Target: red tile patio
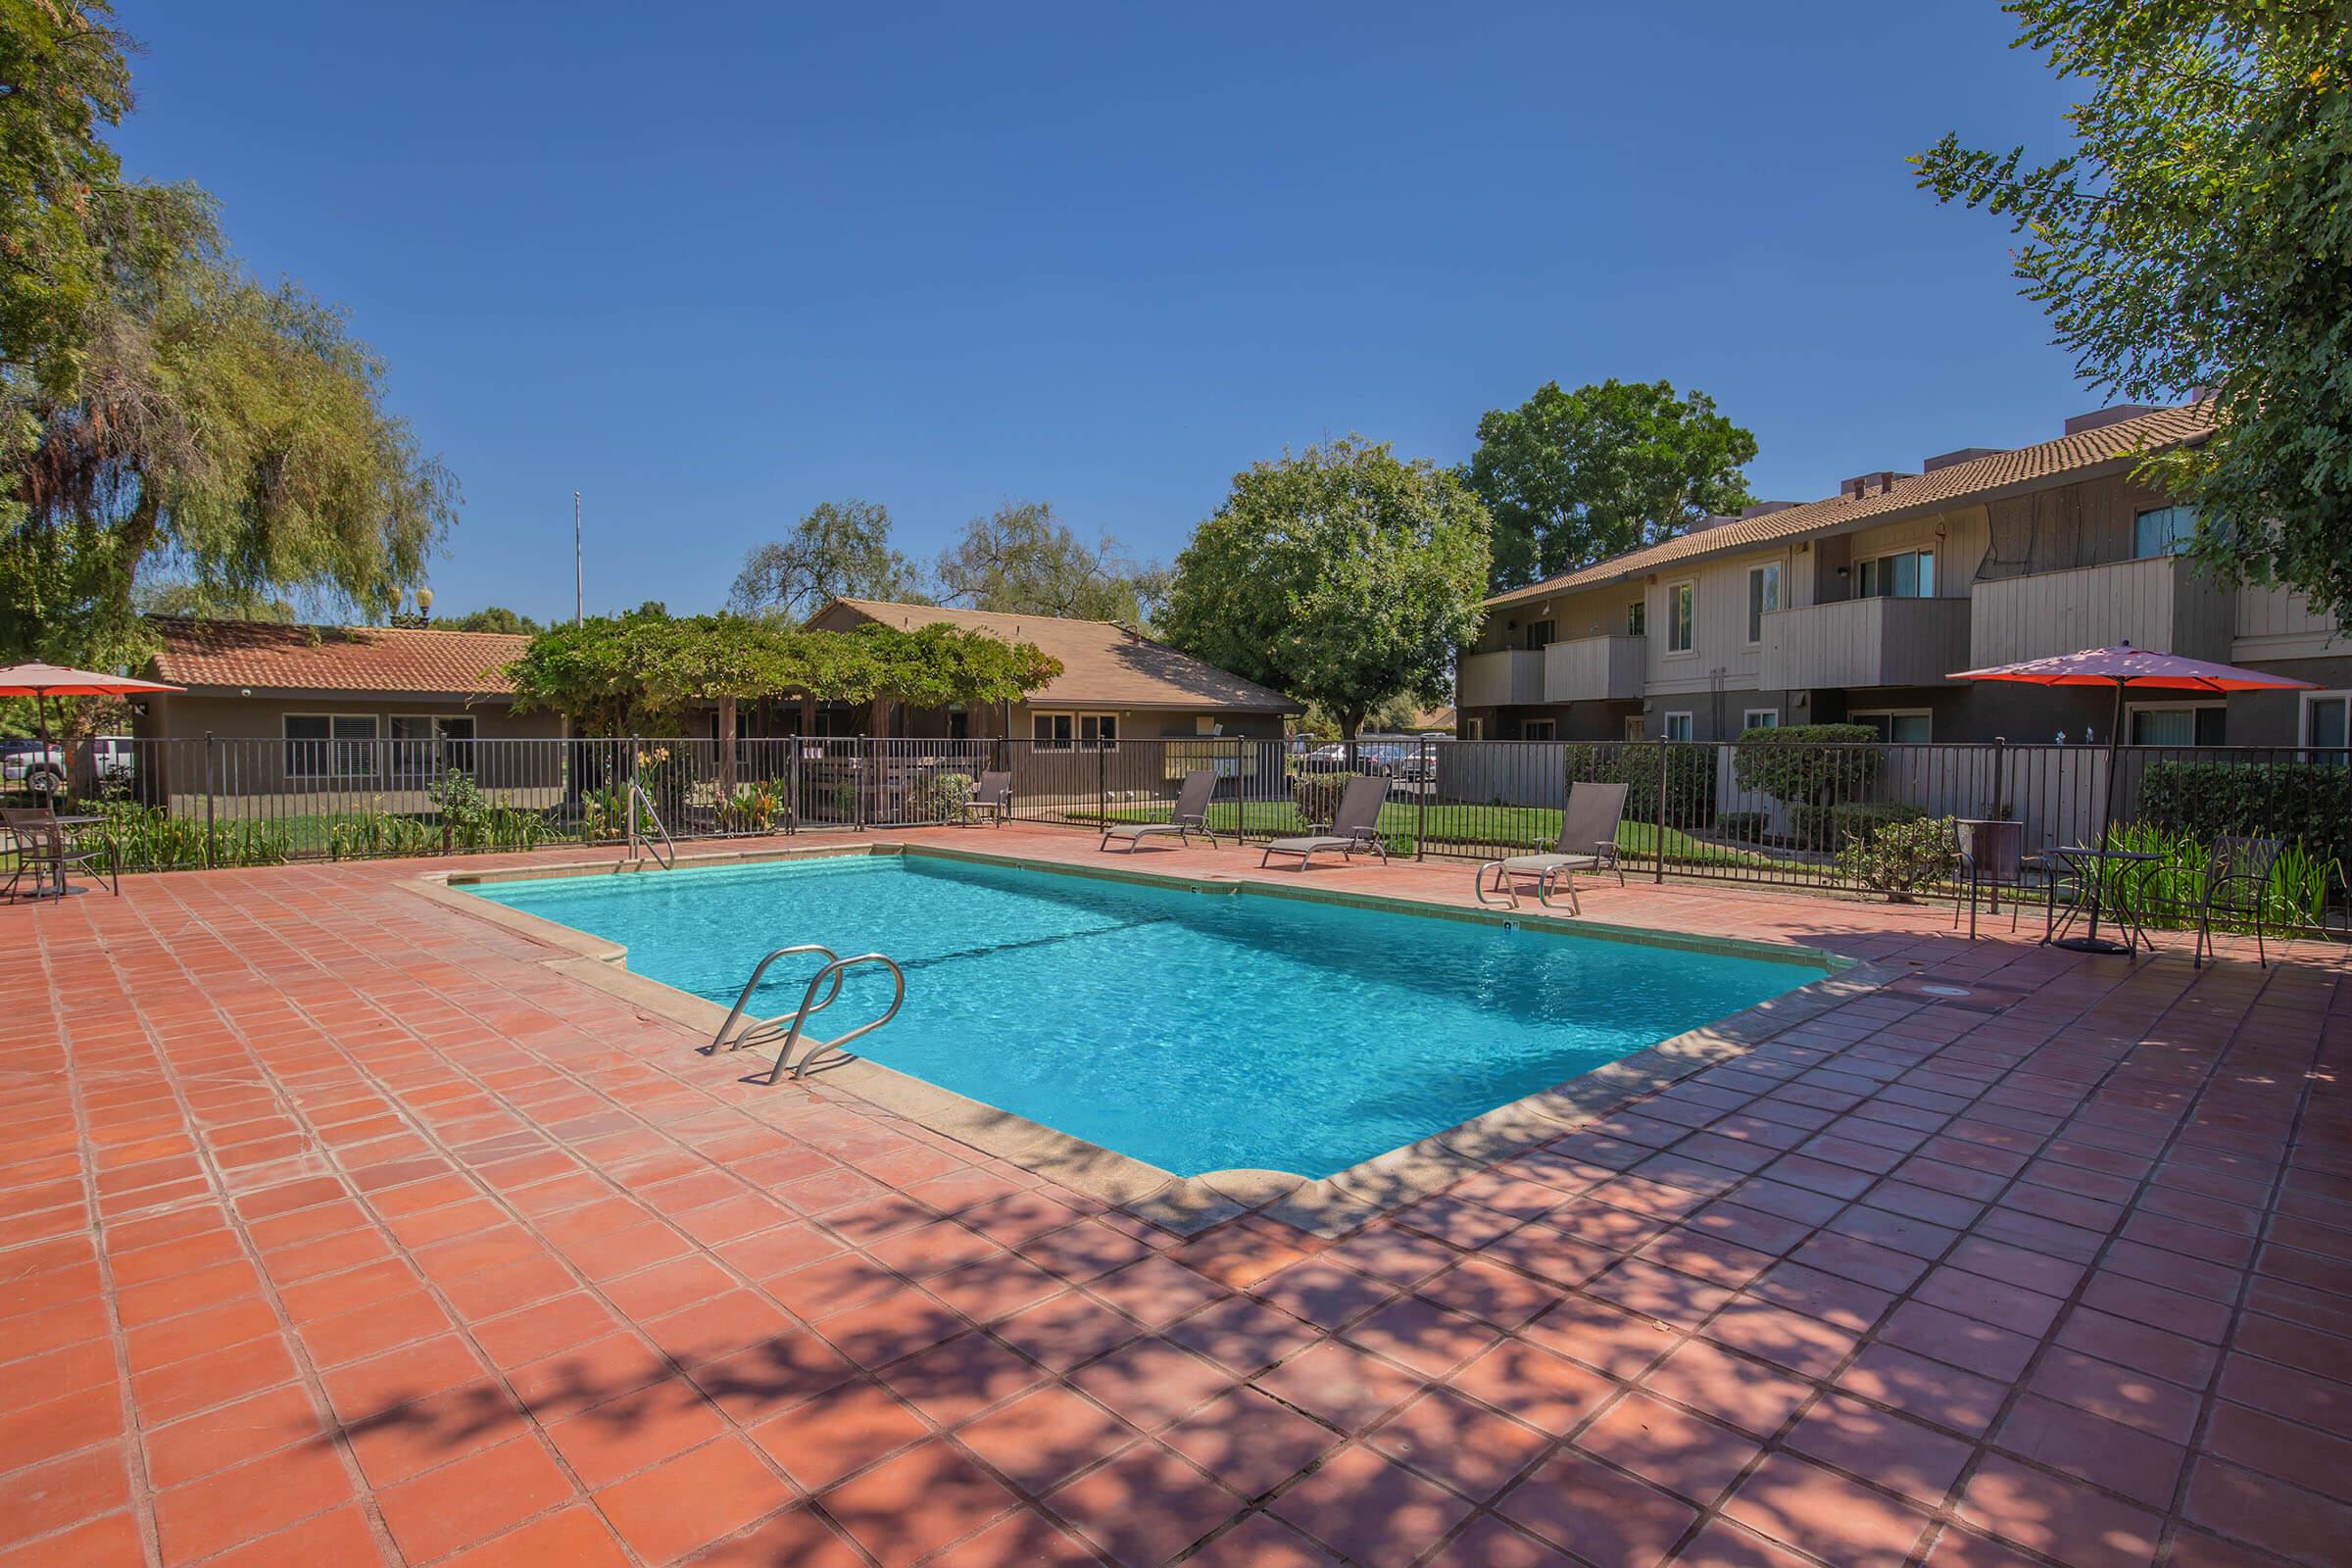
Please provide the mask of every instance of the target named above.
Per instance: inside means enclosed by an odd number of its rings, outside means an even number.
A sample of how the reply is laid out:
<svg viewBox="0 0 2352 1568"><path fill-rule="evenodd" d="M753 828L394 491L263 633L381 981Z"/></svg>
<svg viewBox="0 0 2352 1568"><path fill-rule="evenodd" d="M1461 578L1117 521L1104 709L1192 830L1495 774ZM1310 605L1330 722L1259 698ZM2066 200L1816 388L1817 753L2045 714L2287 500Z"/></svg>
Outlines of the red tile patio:
<svg viewBox="0 0 2352 1568"><path fill-rule="evenodd" d="M1705 884L1592 888L1589 920L1801 943L1913 967L1903 980L1332 1242L1253 1217L1180 1238L819 1085L754 1088L684 1030L548 965L548 949L395 887L427 866L386 862L133 877L121 896L0 910L0 1564L954 1564L1776 1565L2114 1568L2352 1562L2352 961L2308 946L2274 965L2080 957L2011 939L1955 940L1947 914ZM1469 868L1454 862L1315 869L1317 885L1466 903ZM1048 858L1092 859L1091 838L1017 826L953 841ZM1179 850L1134 857L1137 867L1256 876L1254 852Z"/></svg>

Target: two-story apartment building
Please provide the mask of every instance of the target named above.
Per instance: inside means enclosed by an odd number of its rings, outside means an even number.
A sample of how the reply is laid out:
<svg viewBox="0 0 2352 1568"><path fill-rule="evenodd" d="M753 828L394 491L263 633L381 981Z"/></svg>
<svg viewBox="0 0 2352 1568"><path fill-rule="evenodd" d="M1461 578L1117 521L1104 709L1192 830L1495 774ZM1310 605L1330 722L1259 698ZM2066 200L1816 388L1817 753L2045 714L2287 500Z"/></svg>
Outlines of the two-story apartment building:
<svg viewBox="0 0 2352 1568"><path fill-rule="evenodd" d="M2193 527L2189 511L2131 478L2144 452L2201 439L2212 427L2207 404L2169 409L2118 408L2071 418L2059 439L2006 452L1973 447L1927 460L1919 473L1876 472L1845 480L1837 496L1804 505L1769 504L1658 544L1488 599L1482 631L1457 667L1458 733L1465 739L1728 739L1752 726L1862 721L1897 742L2105 740L2112 694L1948 680L1954 671L2122 642L2292 675L2320 690L2218 697L2149 693L2130 701L2128 744L2345 745L2352 711L2352 642L2293 593L2220 585L2181 553Z"/></svg>

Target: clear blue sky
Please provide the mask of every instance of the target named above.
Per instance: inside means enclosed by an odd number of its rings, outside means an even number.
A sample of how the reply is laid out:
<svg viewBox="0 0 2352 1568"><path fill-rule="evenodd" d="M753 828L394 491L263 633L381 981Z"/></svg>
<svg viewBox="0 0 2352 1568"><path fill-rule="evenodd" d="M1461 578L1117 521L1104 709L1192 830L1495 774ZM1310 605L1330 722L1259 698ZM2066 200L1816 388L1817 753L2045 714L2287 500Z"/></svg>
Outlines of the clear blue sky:
<svg viewBox="0 0 2352 1568"><path fill-rule="evenodd" d="M984 7L647 4L119 0L122 22L148 46L135 68L142 107L118 139L134 172L209 186L248 265L340 301L391 366L391 400L464 481L464 518L431 573L443 612L498 602L546 616L570 611L570 492L586 492L589 606L714 607L746 550L822 500L857 495L890 506L905 548L929 557L972 515L1008 497L1050 500L1071 524L1166 560L1250 461L1353 429L1446 463L1466 457L1482 411L1522 401L1540 382L1660 377L1707 391L1759 436L1758 493L1809 500L1852 474L1967 444L2020 445L2095 403L2008 275L2006 228L1915 192L1903 159L1947 128L1996 143L2053 140L2066 97L1991 0L1797 5Z"/></svg>

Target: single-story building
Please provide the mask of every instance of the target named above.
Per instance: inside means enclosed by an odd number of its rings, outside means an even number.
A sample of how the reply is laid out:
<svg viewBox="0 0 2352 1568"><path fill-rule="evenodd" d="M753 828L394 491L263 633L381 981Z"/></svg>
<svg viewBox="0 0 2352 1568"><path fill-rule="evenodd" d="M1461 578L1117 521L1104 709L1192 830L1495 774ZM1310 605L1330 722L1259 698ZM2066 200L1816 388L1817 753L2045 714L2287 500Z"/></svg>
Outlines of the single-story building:
<svg viewBox="0 0 2352 1568"><path fill-rule="evenodd" d="M148 623L161 644L143 674L185 690L144 698L134 710L134 738L170 744L141 748L142 764L156 769L147 787L169 794L201 790L204 743L211 736L216 780L245 793L408 793L419 790L441 766L465 767L486 785L514 786L525 782L513 774L545 748L497 748L497 740L556 740L566 733L561 713L516 713L505 667L528 647L528 636L424 627L336 627L157 616ZM549 764L537 759L526 765L534 775Z"/></svg>

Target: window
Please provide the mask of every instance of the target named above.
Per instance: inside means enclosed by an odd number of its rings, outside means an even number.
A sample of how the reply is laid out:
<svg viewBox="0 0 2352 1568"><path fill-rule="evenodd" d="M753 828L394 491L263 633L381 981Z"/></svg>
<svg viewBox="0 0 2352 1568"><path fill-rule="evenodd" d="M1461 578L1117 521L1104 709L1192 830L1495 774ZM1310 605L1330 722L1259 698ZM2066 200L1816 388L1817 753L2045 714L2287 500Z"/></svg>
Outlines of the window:
<svg viewBox="0 0 2352 1568"><path fill-rule="evenodd" d="M1757 646L1761 642L1762 616L1781 608L1781 564L1775 563L1749 568L1747 575L1747 620L1746 643Z"/></svg>
<svg viewBox="0 0 2352 1568"><path fill-rule="evenodd" d="M1076 729L1076 715L1069 712L1038 712L1033 715L1033 740L1039 748L1065 749L1073 745Z"/></svg>
<svg viewBox="0 0 2352 1568"><path fill-rule="evenodd" d="M1629 604L1627 617L1627 636L1642 636L1645 634L1646 612L1646 600L1636 600Z"/></svg>
<svg viewBox="0 0 2352 1568"><path fill-rule="evenodd" d="M1742 729L1780 728L1780 710L1776 708L1744 710L1742 717Z"/></svg>
<svg viewBox="0 0 2352 1568"><path fill-rule="evenodd" d="M1554 641L1555 622L1547 619L1530 623L1525 629L1525 648L1529 651L1540 651Z"/></svg>
<svg viewBox="0 0 2352 1568"><path fill-rule="evenodd" d="M1859 565L1859 597L1928 598L1936 596L1934 551L1915 551L1886 555L1864 561Z"/></svg>
<svg viewBox="0 0 2352 1568"><path fill-rule="evenodd" d="M1063 710L1033 713L1033 740L1040 749L1068 749L1074 746L1086 749L1116 750L1118 736L1118 715L1114 713L1074 713Z"/></svg>
<svg viewBox="0 0 2352 1568"><path fill-rule="evenodd" d="M1086 713L1079 716L1079 744L1087 749L1116 750L1118 737L1117 728L1118 722L1116 713Z"/></svg>
<svg viewBox="0 0 2352 1568"><path fill-rule="evenodd" d="M2327 691L2303 693L2302 713L2302 740L2304 745L2315 748L2352 748L2352 691ZM2352 760L2352 755L2339 751L2334 755L2314 756L2310 760L2342 764Z"/></svg>
<svg viewBox="0 0 2352 1568"><path fill-rule="evenodd" d="M1667 589L1669 616L1668 653L1688 653L1693 650L1694 583L1687 581L1671 585Z"/></svg>
<svg viewBox="0 0 2352 1568"><path fill-rule="evenodd" d="M1522 722L1522 739L1530 741L1552 741L1556 735L1556 719L1533 719Z"/></svg>
<svg viewBox="0 0 2352 1568"><path fill-rule="evenodd" d="M1932 715L1925 710L1855 712L1850 715L1851 722L1871 726L1880 740L1892 744L1929 744L1932 740Z"/></svg>
<svg viewBox="0 0 2352 1568"><path fill-rule="evenodd" d="M445 768L471 772L474 764L472 741L475 737L475 718L470 715L393 715L388 719L389 764L394 776L410 778L427 777Z"/></svg>
<svg viewBox="0 0 2352 1568"><path fill-rule="evenodd" d="M1689 711L1671 711L1664 714L1663 727L1663 738L1669 741L1688 742L1692 739L1692 713Z"/></svg>
<svg viewBox="0 0 2352 1568"><path fill-rule="evenodd" d="M286 775L297 778L357 777L370 775L374 769L373 745L378 731L374 715L284 714L282 719Z"/></svg>
<svg viewBox="0 0 2352 1568"><path fill-rule="evenodd" d="M2134 705L2128 710L2127 741L2132 746L2220 746L2226 744L2226 706L2219 704Z"/></svg>
<svg viewBox="0 0 2352 1568"><path fill-rule="evenodd" d="M2139 559L2180 555L2186 551L2194 536L2195 516L2193 509L2181 505L2137 512L2134 522L2133 557Z"/></svg>

